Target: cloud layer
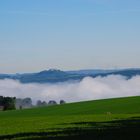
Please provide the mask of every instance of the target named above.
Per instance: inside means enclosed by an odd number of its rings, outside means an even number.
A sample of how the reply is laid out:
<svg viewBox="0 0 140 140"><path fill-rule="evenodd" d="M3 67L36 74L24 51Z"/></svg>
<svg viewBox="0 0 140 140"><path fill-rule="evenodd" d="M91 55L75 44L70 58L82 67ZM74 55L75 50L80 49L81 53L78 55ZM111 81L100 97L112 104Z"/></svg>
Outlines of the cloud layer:
<svg viewBox="0 0 140 140"><path fill-rule="evenodd" d="M6 79L7 80L0 80L0 95L7 96L14 96L18 98L21 98L30 97L33 99L34 103L38 100L44 100L48 102L50 100L55 100L58 102L62 99L66 101L67 102L73 102L90 100L107 98L131 96L140 95L140 76L136 76L128 80L124 77L122 76L118 76L110 75L112 76L94 78L88 77L84 78L82 81L78 82L68 82L56 84L23 84L18 81Z"/></svg>

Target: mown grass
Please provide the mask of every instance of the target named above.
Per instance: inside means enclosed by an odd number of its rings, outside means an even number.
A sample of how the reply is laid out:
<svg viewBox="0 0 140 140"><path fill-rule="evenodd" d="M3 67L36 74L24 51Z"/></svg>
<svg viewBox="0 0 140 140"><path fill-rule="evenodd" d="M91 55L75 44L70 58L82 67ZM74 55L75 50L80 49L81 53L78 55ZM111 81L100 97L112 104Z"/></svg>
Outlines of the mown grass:
<svg viewBox="0 0 140 140"><path fill-rule="evenodd" d="M46 133L53 132L57 132L57 135L61 134L60 131L63 131L67 129L71 129L76 128L75 132L79 129L83 129L87 128L98 129L111 127L115 127L115 128L123 124L117 122L117 121L132 120L132 121L136 119L139 120L140 114L140 96L136 96L138 97L132 97L113 99L109 99L92 101L76 103L67 104L54 106L45 107L29 109L0 112L0 136L5 136L19 134L24 134L24 137L28 137L26 135L38 133L39 133L38 139L42 135L46 135ZM14 136L13 139L19 139ZM30 136L26 139L30 139L28 138L34 136ZM137 126L138 130L140 127ZM116 122L117 123L112 123L112 122ZM1 139L4 137L0 137ZM71 132L73 132L72 129ZM80 134L81 135L84 133Z"/></svg>

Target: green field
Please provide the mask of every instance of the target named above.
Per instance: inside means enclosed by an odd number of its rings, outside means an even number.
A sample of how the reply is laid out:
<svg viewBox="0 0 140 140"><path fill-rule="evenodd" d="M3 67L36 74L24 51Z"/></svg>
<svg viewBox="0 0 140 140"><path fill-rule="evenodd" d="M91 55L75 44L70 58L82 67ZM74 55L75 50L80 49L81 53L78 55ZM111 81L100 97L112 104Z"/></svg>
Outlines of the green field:
<svg viewBox="0 0 140 140"><path fill-rule="evenodd" d="M83 139L88 138L88 139L92 138L99 139L125 139L123 138L130 139L140 139L140 96L135 96L137 97L132 97L112 99L108 99L92 101L75 103L68 104L37 108L21 110L8 111L0 112L0 139L58 139Z"/></svg>

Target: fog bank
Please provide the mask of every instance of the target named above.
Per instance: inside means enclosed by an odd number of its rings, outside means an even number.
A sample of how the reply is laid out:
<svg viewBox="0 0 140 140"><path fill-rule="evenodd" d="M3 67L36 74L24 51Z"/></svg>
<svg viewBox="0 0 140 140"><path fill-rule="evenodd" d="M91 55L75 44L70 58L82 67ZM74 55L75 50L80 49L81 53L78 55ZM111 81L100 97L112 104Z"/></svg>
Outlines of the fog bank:
<svg viewBox="0 0 140 140"><path fill-rule="evenodd" d="M0 80L0 95L5 96L13 96L18 98L22 98L31 97L34 102L34 103L38 100L44 100L48 102L50 100L55 100L58 102L62 99L66 101L67 102L74 102L90 100L107 98L118 97L133 96L140 95L140 76L135 76L128 80L124 77L123 76L119 76L111 75L112 76L94 78L88 77L84 78L82 81L78 82L68 82L53 84L23 84L18 81L14 80L4 79L6 80Z"/></svg>

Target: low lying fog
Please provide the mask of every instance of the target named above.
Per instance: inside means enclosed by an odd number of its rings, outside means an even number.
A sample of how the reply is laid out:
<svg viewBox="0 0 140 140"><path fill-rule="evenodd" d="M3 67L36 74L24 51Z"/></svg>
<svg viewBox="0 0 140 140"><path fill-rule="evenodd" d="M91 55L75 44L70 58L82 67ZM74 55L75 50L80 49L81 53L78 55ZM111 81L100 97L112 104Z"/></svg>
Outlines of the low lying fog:
<svg viewBox="0 0 140 140"><path fill-rule="evenodd" d="M94 78L88 77L84 78L82 81L78 82L67 82L56 84L23 84L18 81L6 79L4 80L0 80L0 95L7 96L13 96L18 98L22 98L31 97L34 103L38 100L44 100L48 102L50 100L54 100L58 102L62 99L66 101L67 102L73 102L90 100L107 98L118 97L131 96L140 95L140 76L136 76L128 80L124 77L122 76L118 76L110 75L112 76Z"/></svg>

